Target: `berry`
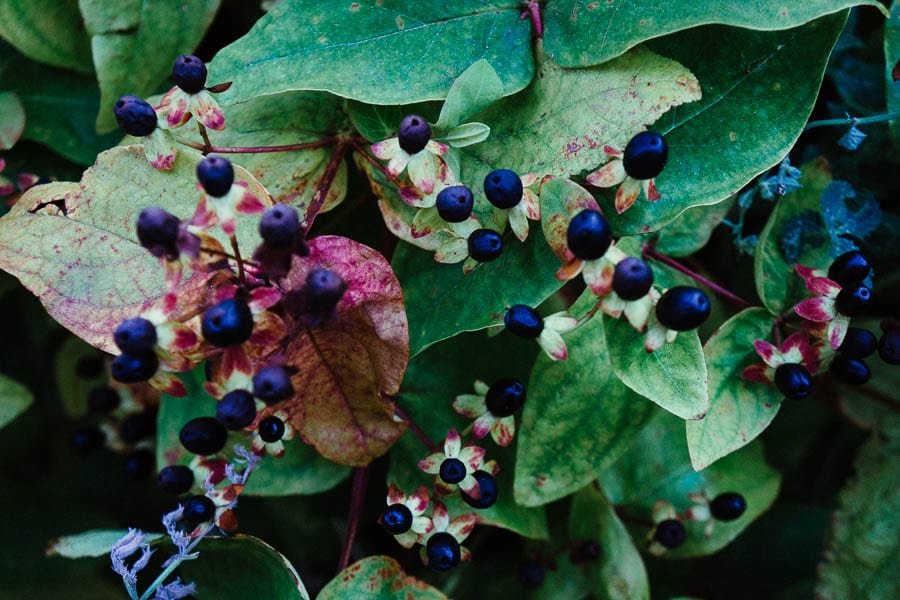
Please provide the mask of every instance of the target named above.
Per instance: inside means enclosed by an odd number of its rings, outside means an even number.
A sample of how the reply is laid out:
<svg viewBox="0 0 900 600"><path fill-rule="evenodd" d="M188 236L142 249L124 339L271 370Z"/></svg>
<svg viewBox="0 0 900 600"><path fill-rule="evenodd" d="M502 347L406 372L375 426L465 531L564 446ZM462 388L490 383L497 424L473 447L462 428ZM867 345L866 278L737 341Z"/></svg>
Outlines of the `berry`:
<svg viewBox="0 0 900 600"><path fill-rule="evenodd" d="M196 175L203 188L208 195L217 198L224 197L229 191L234 181L234 170L230 161L224 157L216 156L207 156L197 164L196 171Z"/></svg>
<svg viewBox="0 0 900 600"><path fill-rule="evenodd" d="M463 491L461 491L461 497L467 504L476 509L485 509L491 507L496 503L498 492L496 480L489 472L478 470L472 474L478 483L480 491L480 497L476 499Z"/></svg>
<svg viewBox="0 0 900 600"><path fill-rule="evenodd" d="M613 291L622 299L628 301L638 300L648 293L654 281L654 277L651 267L644 261L635 257L628 257L619 262L615 267L612 284Z"/></svg>
<svg viewBox="0 0 900 600"><path fill-rule="evenodd" d="M774 377L774 381L777 388L786 398L796 400L802 399L808 396L812 388L812 377L808 370L801 364L793 363L784 363L775 369Z"/></svg>
<svg viewBox="0 0 900 600"><path fill-rule="evenodd" d="M727 492L717 495L710 503L710 511L713 517L720 521L732 521L737 519L746 511L746 499L741 495L734 492Z"/></svg>
<svg viewBox="0 0 900 600"><path fill-rule="evenodd" d="M209 455L216 454L224 448L227 440L227 430L219 421L212 417L198 417L187 422L182 428L179 434L179 439L183 447L191 453L199 455Z"/></svg>
<svg viewBox="0 0 900 600"><path fill-rule="evenodd" d="M529 589L535 589L543 583L545 576L545 571L542 565L538 561L532 560L525 560L519 566L517 576L520 583L525 587Z"/></svg>
<svg viewBox="0 0 900 600"><path fill-rule="evenodd" d="M114 113L119 126L126 134L137 137L144 137L150 135L157 126L157 116L153 107L141 98L131 95L119 97L114 106Z"/></svg>
<svg viewBox="0 0 900 600"><path fill-rule="evenodd" d="M567 232L567 245L570 251L578 258L585 260L593 260L601 257L606 253L612 242L612 236L611 229L607 221L600 212L590 209L584 209L571 219Z"/></svg>
<svg viewBox="0 0 900 600"><path fill-rule="evenodd" d="M139 318L132 318L124 321L118 326L114 332L114 341L123 353L135 355L152 351L157 342L157 334L155 325L147 319Z"/></svg>
<svg viewBox="0 0 900 600"><path fill-rule="evenodd" d="M253 327L253 315L245 300L239 297L224 300L206 310L203 314L201 322L201 329L203 337L214 346L221 347L235 346L243 343L251 336Z"/></svg>
<svg viewBox="0 0 900 600"><path fill-rule="evenodd" d="M228 430L239 430L251 424L255 418L257 413L256 408L255 401L252 394L244 390L234 390L224 395L217 405L216 414L216 419L225 426Z"/></svg>
<svg viewBox="0 0 900 600"><path fill-rule="evenodd" d="M118 356L113 360L111 368L111 375L113 379L121 383L136 383L149 380L156 372L159 366L159 362L157 357L153 352L135 355L123 354Z"/></svg>
<svg viewBox="0 0 900 600"><path fill-rule="evenodd" d="M509 416L513 414L521 408L526 398L526 392L525 387L519 380L512 378L504 378L497 381L491 385L486 394L485 399L488 411L493 415L500 418Z"/></svg>
<svg viewBox="0 0 900 600"><path fill-rule="evenodd" d="M346 291L347 287L346 283L342 277L333 271L326 269L314 269L308 273L306 280L305 293L308 309L314 312L327 313L334 309Z"/></svg>
<svg viewBox="0 0 900 600"><path fill-rule="evenodd" d="M147 207L140 212L137 223L137 235L141 245L149 250L151 254L159 258L163 257L172 260L178 258L179 252L177 246L181 221L177 217L158 207Z"/></svg>
<svg viewBox="0 0 900 600"><path fill-rule="evenodd" d="M878 349L879 355L884 362L894 365L900 364L900 328L894 327L884 328L883 334L878 342Z"/></svg>
<svg viewBox="0 0 900 600"><path fill-rule="evenodd" d="M460 482L466 477L467 471L463 462L457 458L445 458L441 464L439 474L441 480L448 484L456 484Z"/></svg>
<svg viewBox="0 0 900 600"><path fill-rule="evenodd" d="M426 544L426 551L429 566L438 571L446 571L460 563L461 556L460 545L454 536L446 532L437 532L430 536Z"/></svg>
<svg viewBox="0 0 900 600"><path fill-rule="evenodd" d="M402 119L399 129L398 140L400 147L410 155L415 154L423 150L426 146L431 137L431 130L430 126L425 119L417 115L408 115Z"/></svg>
<svg viewBox="0 0 900 600"><path fill-rule="evenodd" d="M503 209L509 209L518 205L522 198L523 194L523 186L520 178L515 172L507 169L497 169L488 174L484 181L484 192L489 202L498 208Z"/></svg>
<svg viewBox="0 0 900 600"><path fill-rule="evenodd" d="M92 389L89 393L87 399L87 404L89 412L96 413L101 413L110 411L118 407L121 401L120 397L117 391L108 386L102 386Z"/></svg>
<svg viewBox="0 0 900 600"><path fill-rule="evenodd" d="M711 308L710 303L705 293L695 287L687 286L676 286L665 292L658 301L655 311L658 321L670 330L685 331L697 328L708 318Z"/></svg>
<svg viewBox="0 0 900 600"><path fill-rule="evenodd" d="M667 519L658 523L655 530L653 538L662 545L669 549L673 549L682 545L686 539L686 531L682 522L676 519Z"/></svg>
<svg viewBox="0 0 900 600"><path fill-rule="evenodd" d="M172 70L172 76L175 84L185 92L189 94L195 94L199 92L204 88L207 77L207 69L203 61L197 57L192 55L182 55L175 60Z"/></svg>
<svg viewBox="0 0 900 600"><path fill-rule="evenodd" d="M508 309L504 319L506 329L516 336L527 338L537 338L542 331L544 326L543 319L535 309L525 305L514 305Z"/></svg>
<svg viewBox="0 0 900 600"><path fill-rule="evenodd" d="M569 552L570 561L574 564L596 561L600 556L602 552L602 548L598 542L591 540L584 540L576 542Z"/></svg>
<svg viewBox="0 0 900 600"><path fill-rule="evenodd" d="M155 463L155 458L153 452L145 448L141 448L133 451L125 458L124 470L125 474L131 479L136 480L146 478L153 470Z"/></svg>
<svg viewBox="0 0 900 600"><path fill-rule="evenodd" d="M151 413L147 412L133 414L126 417L120 422L118 431L120 439L127 444L133 444L153 434L156 428L155 416Z"/></svg>
<svg viewBox="0 0 900 600"><path fill-rule="evenodd" d="M99 377L104 373L105 367L105 363L101 358L93 356L86 356L78 359L75 366L76 375L80 378L89 380Z"/></svg>
<svg viewBox="0 0 900 600"><path fill-rule="evenodd" d="M284 423L280 418L273 416L269 416L261 421L258 428L259 435L262 440L267 443L271 443L280 441L285 432L285 427Z"/></svg>
<svg viewBox="0 0 900 600"><path fill-rule="evenodd" d="M469 218L473 210L474 200L471 190L466 185L456 185L445 188L438 193L436 200L436 208L441 218L450 223L457 223L462 222Z"/></svg>
<svg viewBox="0 0 900 600"><path fill-rule="evenodd" d="M82 454L88 454L102 447L106 438L105 433L95 426L88 426L77 429L72 435L70 439L70 446L73 451Z"/></svg>
<svg viewBox="0 0 900 600"><path fill-rule="evenodd" d="M830 372L839 380L850 385L860 385L866 383L872 374L867 364L863 360L847 357L846 355L838 354L834 358L830 366Z"/></svg>
<svg viewBox="0 0 900 600"><path fill-rule="evenodd" d="M401 534L409 531L412 525L413 516L409 508L403 504L398 503L389 506L382 514L379 521L385 530L394 535Z"/></svg>
<svg viewBox="0 0 900 600"><path fill-rule="evenodd" d="M859 251L850 251L839 256L833 261L828 270L827 277L836 282L843 287L849 287L862 282L869 274L871 270L871 266L868 259Z"/></svg>
<svg viewBox="0 0 900 600"><path fill-rule="evenodd" d="M289 398L294 395L294 390L291 382L289 370L284 367L276 365L272 365L261 368L258 373L254 375L252 380L253 388L253 395L262 400L267 404L272 404Z"/></svg>
<svg viewBox="0 0 900 600"><path fill-rule="evenodd" d="M186 499L183 505L183 519L190 523L197 524L212 520L215 514L215 504L211 499L203 495L196 495Z"/></svg>
<svg viewBox="0 0 900 600"><path fill-rule="evenodd" d="M668 147L663 137L657 133L649 131L644 131L633 137L628 143L623 154L623 165L627 175L635 179L642 180L652 179L661 173L666 164L668 156Z"/></svg>
<svg viewBox="0 0 900 600"><path fill-rule="evenodd" d="M862 359L872 355L876 350L878 342L876 337L871 331L861 328L853 327L849 327L846 333L844 340L838 348L838 351L850 358Z"/></svg>
<svg viewBox="0 0 900 600"><path fill-rule="evenodd" d="M287 248L293 245L301 229L298 212L294 208L284 204L277 204L263 213L259 226L259 233L263 240L270 246L276 248Z"/></svg>
<svg viewBox="0 0 900 600"><path fill-rule="evenodd" d="M193 485L195 477L193 472L189 467L181 465L172 465L165 467L159 471L157 478L157 484L159 488L166 492L178 495L187 492Z"/></svg>
<svg viewBox="0 0 900 600"><path fill-rule="evenodd" d="M475 260L481 262L491 262L501 255L503 248L502 238L496 231L489 229L477 229L471 233L468 239L468 254Z"/></svg>
<svg viewBox="0 0 900 600"><path fill-rule="evenodd" d="M835 305L838 311L844 315L852 317L857 316L864 312L870 304L871 296L871 290L865 286L859 285L844 288L840 291L835 299Z"/></svg>

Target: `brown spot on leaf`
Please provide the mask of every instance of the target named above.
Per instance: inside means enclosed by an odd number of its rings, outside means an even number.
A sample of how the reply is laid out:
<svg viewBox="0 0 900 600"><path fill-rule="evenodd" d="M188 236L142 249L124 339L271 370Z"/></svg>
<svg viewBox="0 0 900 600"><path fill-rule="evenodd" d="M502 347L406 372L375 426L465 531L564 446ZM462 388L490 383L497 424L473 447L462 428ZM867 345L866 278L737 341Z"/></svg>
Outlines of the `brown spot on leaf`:
<svg viewBox="0 0 900 600"><path fill-rule="evenodd" d="M350 5L350 10L354 12L358 11L360 7L360 4L355 2Z"/></svg>
<svg viewBox="0 0 900 600"><path fill-rule="evenodd" d="M730 131L732 132L729 132L729 137L730 141L735 142L737 137L735 132L734 131Z"/></svg>
<svg viewBox="0 0 900 600"><path fill-rule="evenodd" d="M396 24L399 29L403 29L405 25L405 23L402 17L398 16L397 16L395 20Z"/></svg>
<svg viewBox="0 0 900 600"><path fill-rule="evenodd" d="M599 2L595 1L591 2L586 5L587 10L592 11L598 8L599 6Z"/></svg>

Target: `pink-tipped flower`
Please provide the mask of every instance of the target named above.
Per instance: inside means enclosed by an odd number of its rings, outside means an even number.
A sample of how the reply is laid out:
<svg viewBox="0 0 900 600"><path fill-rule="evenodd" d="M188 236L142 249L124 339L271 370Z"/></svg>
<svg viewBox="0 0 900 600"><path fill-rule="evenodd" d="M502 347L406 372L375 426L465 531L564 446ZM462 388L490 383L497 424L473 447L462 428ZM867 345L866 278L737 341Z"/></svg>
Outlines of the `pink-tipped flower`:
<svg viewBox="0 0 900 600"><path fill-rule="evenodd" d="M642 190L649 201L654 202L661 197L656 187L654 177L661 171L667 157L665 143L660 136L651 132L644 132L632 138L624 152L615 149L609 146L604 146L604 152L612 159L601 168L587 176L587 182L595 187L608 188L621 184L615 196L615 208L620 215L634 204ZM654 155L646 154L639 155L641 168L653 162L647 158L654 158L659 169L643 169L629 164L634 162L632 155L635 142L644 140L642 135L662 149L650 148L656 151ZM647 144L643 144L642 150L647 150Z"/></svg>
<svg viewBox="0 0 900 600"><path fill-rule="evenodd" d="M434 527L432 519L424 514L431 504L430 496L426 487L422 486L407 497L395 484L391 483L389 487L386 500L388 507L378 519L379 524L395 537L398 543L405 548L411 548L422 536L431 532Z"/></svg>
<svg viewBox="0 0 900 600"><path fill-rule="evenodd" d="M848 329L851 315L846 312L856 312L857 304L861 303L859 298L854 297L857 291L865 291L865 297L862 302L868 302L868 288L861 286L856 290L851 288L843 289L841 285L826 276L825 271L796 264L795 268L797 272L805 281L807 289L816 296L802 301L794 307L794 311L803 318L813 322L827 324L825 338L833 349L837 349L841 345Z"/></svg>
<svg viewBox="0 0 900 600"><path fill-rule="evenodd" d="M416 115L409 115L401 121L398 136L375 143L371 147L371 151L377 158L388 161L386 169L390 175L396 177L406 170L413 185L425 195L432 194L441 170L446 169L446 165L440 166L444 161L439 158L448 152L448 146L431 139L431 128L423 118Z"/></svg>
<svg viewBox="0 0 900 600"><path fill-rule="evenodd" d="M746 367L740 376L745 380L763 383L775 384L784 395L793 399L799 399L808 395L811 389L812 377L818 370L821 352L818 345L809 343L808 335L804 330L793 334L783 341L780 348L764 340L754 340L754 347L758 355L763 359L764 363L756 363Z"/></svg>
<svg viewBox="0 0 900 600"><path fill-rule="evenodd" d="M451 493L456 487L476 499L480 497L480 489L477 481L473 474L482 467L485 449L472 445L463 446L459 434L455 429L451 429L444 442L443 451L434 453L418 462L419 469L436 476L435 489L444 493Z"/></svg>
<svg viewBox="0 0 900 600"><path fill-rule="evenodd" d="M421 537L422 548L419 550L422 563L442 571L453 567L460 561L470 561L472 557L471 552L461 545L472 531L477 523L479 517L474 513L466 513L456 517L451 520L446 506L441 501L435 501L432 515L433 529ZM429 560L429 555L435 556L435 561Z"/></svg>
<svg viewBox="0 0 900 600"><path fill-rule="evenodd" d="M474 384L475 394L464 394L456 396L453 403L454 410L459 414L474 419L472 434L475 439L480 439L489 434L499 446L507 446L512 443L515 433L515 418L514 413L520 409L525 399L525 387L516 379L504 378L489 386L484 381L476 380Z"/></svg>

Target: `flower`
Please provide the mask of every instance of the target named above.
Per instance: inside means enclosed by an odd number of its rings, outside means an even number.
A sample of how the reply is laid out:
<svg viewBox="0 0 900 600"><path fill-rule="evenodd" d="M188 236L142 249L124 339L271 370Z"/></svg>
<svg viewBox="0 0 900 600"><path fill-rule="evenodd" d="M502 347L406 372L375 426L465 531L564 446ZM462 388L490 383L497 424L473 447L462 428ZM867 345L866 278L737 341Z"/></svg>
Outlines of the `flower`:
<svg viewBox="0 0 900 600"><path fill-rule="evenodd" d="M205 231L220 223L223 230L228 236L234 236L236 228L236 213L247 214L257 214L262 212L266 209L266 205L250 191L247 183L242 181L235 181L227 193L221 197L209 196L204 190L201 184L197 182L197 187L201 192L201 196L190 224L199 231Z"/></svg>
<svg viewBox="0 0 900 600"><path fill-rule="evenodd" d="M168 128L177 128L187 123L193 114L204 127L215 130L223 130L225 126L225 116L211 92L223 91L229 86L221 84L210 88L205 87L192 94L185 91L176 85L172 88L161 98L160 103L156 108L157 112L165 119L165 123Z"/></svg>
<svg viewBox="0 0 900 600"><path fill-rule="evenodd" d="M431 504L428 489L424 486L419 487L415 492L407 496L392 482L388 489L386 502L389 507L399 504L404 506L409 510L412 517L410 529L405 532L393 535L397 542L405 548L410 548L417 542L421 535L429 533L434 527L432 519L424 514ZM382 521L381 516L378 523Z"/></svg>
<svg viewBox="0 0 900 600"><path fill-rule="evenodd" d="M258 425L263 419L263 413L258 413L256 422L252 426L254 426L252 444L252 448L255 453L260 455L265 454L277 457L283 456L285 451L283 441L294 438L294 429L289 423L289 418L287 414L279 410L269 415L280 419L283 424L284 431L280 438L276 440L268 442L261 437Z"/></svg>
<svg viewBox="0 0 900 600"><path fill-rule="evenodd" d="M795 268L798 274L804 278L807 289L817 296L802 301L794 307L794 311L803 318L818 323L827 323L826 338L833 349L837 349L843 341L850 323L850 317L841 313L838 309L836 300L842 289L841 285L827 277L824 271L796 264Z"/></svg>
<svg viewBox="0 0 900 600"><path fill-rule="evenodd" d="M448 146L430 138L423 149L413 154L409 154L400 146L399 137L393 137L373 144L370 149L377 158L389 161L386 168L389 174L396 177L406 169L410 179L415 187L426 195L430 195L434 190L436 183L440 175L448 170L445 162L440 157L447 153Z"/></svg>
<svg viewBox="0 0 900 600"><path fill-rule="evenodd" d="M787 338L783 341L780 348L764 340L755 340L753 345L758 355L763 359L764 363L757 363L747 366L741 374L741 379L762 383L775 383L775 370L783 364L799 364L804 366L812 376L817 372L820 356L820 351L818 345L810 345L806 331L798 331Z"/></svg>
<svg viewBox="0 0 900 600"><path fill-rule="evenodd" d="M512 443L515 432L515 418L513 414L500 417L493 414L488 408L486 398L490 388L484 381L476 380L474 384L475 394L464 394L456 396L453 403L454 410L459 414L469 418L474 418L472 433L475 439L480 439L490 433L495 442L501 446L507 446Z"/></svg>
<svg viewBox="0 0 900 600"><path fill-rule="evenodd" d="M654 310L651 310L646 325L646 333L644 347L646 352L653 352L661 347L666 343L673 343L677 338L678 330L669 329L658 320ZM655 304L661 296L655 289L651 289L651 300Z"/></svg>
<svg viewBox="0 0 900 600"><path fill-rule="evenodd" d="M421 470L436 476L436 491L449 493L456 487L476 499L480 497L480 490L477 480L472 474L481 468L485 451L484 449L473 445L462 446L460 435L455 429L451 429L444 442L443 451L434 453L418 462L418 466Z"/></svg>
<svg viewBox="0 0 900 600"><path fill-rule="evenodd" d="M472 531L477 523L479 517L474 513L465 513L451 520L446 506L441 501L435 501L431 519L433 524L433 530L421 536L422 547L420 553L423 564L428 565L428 558L426 548L428 540L437 533L449 533L460 545L460 561L470 561L472 557L471 552L461 545Z"/></svg>
<svg viewBox="0 0 900 600"><path fill-rule="evenodd" d="M497 229L502 232L508 222L516 237L523 242L527 239L529 232L529 225L528 220L541 221L539 196L530 187L539 181L539 175L532 173L520 176L523 189L522 199L514 206L508 209L502 209L495 206L493 212L493 220Z"/></svg>
<svg viewBox="0 0 900 600"><path fill-rule="evenodd" d="M561 334L575 329L578 325L578 320L573 317L569 316L567 312L563 311L548 316L543 319L544 325L543 329L538 337L538 344L552 361L566 360L568 356L567 348Z"/></svg>
<svg viewBox="0 0 900 600"><path fill-rule="evenodd" d="M640 180L627 175L624 167L623 152L606 145L603 150L612 159L600 169L589 174L586 179L591 185L602 188L607 188L622 184L617 191L615 198L615 210L620 214L624 212L634 204L642 189L647 199L654 202L661 197L655 185L654 178Z"/></svg>

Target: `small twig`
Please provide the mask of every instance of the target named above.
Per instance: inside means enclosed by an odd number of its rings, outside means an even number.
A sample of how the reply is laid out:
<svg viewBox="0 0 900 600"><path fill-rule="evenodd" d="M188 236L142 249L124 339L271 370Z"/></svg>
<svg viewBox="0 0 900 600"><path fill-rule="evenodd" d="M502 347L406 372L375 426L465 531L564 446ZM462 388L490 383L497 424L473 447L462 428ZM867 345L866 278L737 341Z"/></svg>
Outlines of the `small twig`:
<svg viewBox="0 0 900 600"><path fill-rule="evenodd" d="M865 125L894 120L900 117L900 111L897 111L889 113L861 118L849 117L838 119L830 119L814 121L807 124L803 131L806 131L820 127L835 126L844 126Z"/></svg>
<svg viewBox="0 0 900 600"><path fill-rule="evenodd" d="M237 261L241 260L240 257L234 255L224 251L204 247L200 247L200 252L202 252L216 256L222 256L222 257ZM250 266L259 267L259 264L254 261L246 259L243 259L243 263Z"/></svg>
<svg viewBox="0 0 900 600"><path fill-rule="evenodd" d="M747 308L753 306L752 304L728 290L702 276L668 256L659 252L650 245L646 244L642 246L642 255L646 258L651 258L669 266L678 271L686 275L695 281L709 288L718 294L730 300L735 304L742 308Z"/></svg>
<svg viewBox="0 0 900 600"><path fill-rule="evenodd" d="M364 503L369 470L368 467L358 467L354 469L351 503L346 534L340 557L338 568L338 572L342 571L349 565L352 548L356 535Z"/></svg>
<svg viewBox="0 0 900 600"><path fill-rule="evenodd" d="M440 450L440 446L434 443L427 434L421 428L406 412L401 409L394 399L383 396L387 400L392 401L395 414L408 424L408 425L413 432L427 448L431 452L436 452Z"/></svg>
<svg viewBox="0 0 900 600"><path fill-rule="evenodd" d="M529 0L527 7L527 14L530 18L534 32L535 38L542 38L543 34L543 26L539 3L537 0ZM523 18L526 16L524 13Z"/></svg>
<svg viewBox="0 0 900 600"><path fill-rule="evenodd" d="M341 164L345 156L347 145L346 140L341 139L338 142L321 178L307 210L304 226L306 231L310 230L316 217L324 204Z"/></svg>
<svg viewBox="0 0 900 600"><path fill-rule="evenodd" d="M600 298L578 321L576 325L576 329L580 327L592 319L602 306L603 298Z"/></svg>
<svg viewBox="0 0 900 600"><path fill-rule="evenodd" d="M238 275L239 279L243 284L245 281L244 263L242 259L236 237L233 234L230 238L232 249L234 253L234 259L236 260L238 267Z"/></svg>
<svg viewBox="0 0 900 600"><path fill-rule="evenodd" d="M386 167L379 162L376 158L369 154L368 150L363 146L357 138L351 138L350 142L354 149L388 179L392 183L399 188L406 187L398 178L387 171Z"/></svg>
<svg viewBox="0 0 900 600"><path fill-rule="evenodd" d="M204 142L204 144L201 149L204 156L209 154L211 150L212 146L211 142L210 142L206 128L202 123L198 122L198 130Z"/></svg>
<svg viewBox="0 0 900 600"><path fill-rule="evenodd" d="M195 142L180 139L176 139L180 144L203 151L204 150L221 154L250 154L263 153L284 152L316 149L336 144L337 138L333 136L315 141L294 144L265 146L235 147L223 146L208 146Z"/></svg>

